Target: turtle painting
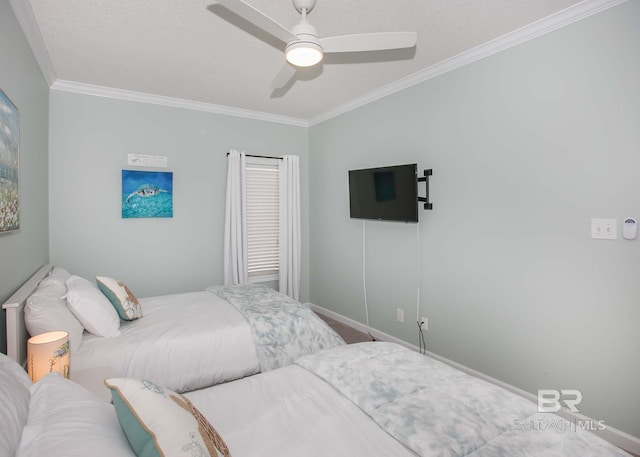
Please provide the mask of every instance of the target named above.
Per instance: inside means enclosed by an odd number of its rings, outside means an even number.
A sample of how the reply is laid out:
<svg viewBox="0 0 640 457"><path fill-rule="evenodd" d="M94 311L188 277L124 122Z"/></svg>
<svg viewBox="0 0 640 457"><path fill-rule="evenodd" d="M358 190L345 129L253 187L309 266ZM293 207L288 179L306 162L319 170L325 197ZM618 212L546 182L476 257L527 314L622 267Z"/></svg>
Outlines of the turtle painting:
<svg viewBox="0 0 640 457"><path fill-rule="evenodd" d="M142 218L173 217L173 172L155 172L132 170L122 170L122 218Z"/></svg>
<svg viewBox="0 0 640 457"><path fill-rule="evenodd" d="M126 200L127 205L131 198L135 196L144 197L151 197L159 194L165 192L166 194L167 190L161 189L151 184L144 184L133 192L129 194Z"/></svg>

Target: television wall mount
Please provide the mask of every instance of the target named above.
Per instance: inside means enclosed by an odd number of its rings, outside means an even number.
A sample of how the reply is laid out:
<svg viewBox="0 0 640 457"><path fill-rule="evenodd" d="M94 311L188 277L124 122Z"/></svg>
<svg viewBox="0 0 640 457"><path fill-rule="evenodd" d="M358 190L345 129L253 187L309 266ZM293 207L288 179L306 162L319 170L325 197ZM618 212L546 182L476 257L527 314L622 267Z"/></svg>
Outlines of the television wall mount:
<svg viewBox="0 0 640 457"><path fill-rule="evenodd" d="M424 177L418 177L418 182L425 182L426 186L426 197L418 197L418 202L424 202L424 210L433 210L433 205L429 201L429 178L432 174L432 168L423 170Z"/></svg>

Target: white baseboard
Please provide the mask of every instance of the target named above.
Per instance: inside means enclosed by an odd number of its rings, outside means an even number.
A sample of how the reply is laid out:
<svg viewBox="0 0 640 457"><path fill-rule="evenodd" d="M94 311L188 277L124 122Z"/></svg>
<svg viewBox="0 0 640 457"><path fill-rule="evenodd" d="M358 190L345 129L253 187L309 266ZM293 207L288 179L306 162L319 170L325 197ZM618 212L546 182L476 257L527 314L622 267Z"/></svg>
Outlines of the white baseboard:
<svg viewBox="0 0 640 457"><path fill-rule="evenodd" d="M415 351L419 351L418 347L405 341L393 336L372 328L367 329L366 325L327 309L311 303L307 303L314 312L328 317L363 333L369 333L377 340L397 343L410 349ZM523 397L537 404L537 399L536 395L494 378L431 352L427 351L426 355L451 366L475 377L485 380ZM598 436L629 452L640 455L640 438L636 437L614 428L607 425L604 430L592 431ZM556 413L567 420L590 421L595 420L587 416L566 410Z"/></svg>

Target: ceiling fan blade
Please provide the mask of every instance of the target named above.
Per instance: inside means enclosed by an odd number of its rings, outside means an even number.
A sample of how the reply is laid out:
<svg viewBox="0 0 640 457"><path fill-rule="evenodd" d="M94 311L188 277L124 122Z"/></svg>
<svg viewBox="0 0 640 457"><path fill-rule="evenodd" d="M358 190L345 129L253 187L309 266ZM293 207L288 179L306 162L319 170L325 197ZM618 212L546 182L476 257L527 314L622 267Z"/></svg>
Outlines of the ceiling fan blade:
<svg viewBox="0 0 640 457"><path fill-rule="evenodd" d="M373 33L346 35L323 38L319 39L324 53L354 52L365 51L387 50L394 49L409 48L416 45L417 37L416 32L382 32L380 33Z"/></svg>
<svg viewBox="0 0 640 457"><path fill-rule="evenodd" d="M271 89L280 89L287 85L292 78L295 74L296 70L293 66L286 62L285 61L283 65L271 84Z"/></svg>
<svg viewBox="0 0 640 457"><path fill-rule="evenodd" d="M216 0L216 3L221 5L252 24L286 43L297 38L294 34L283 26L267 16L257 9L241 0Z"/></svg>

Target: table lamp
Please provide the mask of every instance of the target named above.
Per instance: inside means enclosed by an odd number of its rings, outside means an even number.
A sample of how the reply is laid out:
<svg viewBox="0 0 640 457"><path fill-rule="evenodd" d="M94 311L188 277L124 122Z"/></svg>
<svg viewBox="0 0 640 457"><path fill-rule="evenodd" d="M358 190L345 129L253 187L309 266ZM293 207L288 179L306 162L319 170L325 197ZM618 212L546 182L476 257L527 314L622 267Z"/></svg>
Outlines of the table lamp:
<svg viewBox="0 0 640 457"><path fill-rule="evenodd" d="M40 334L30 338L27 342L27 370L31 378L34 383L50 372L57 372L62 374L65 378L69 378L70 353L69 348L69 336L67 332L63 331L54 331Z"/></svg>

